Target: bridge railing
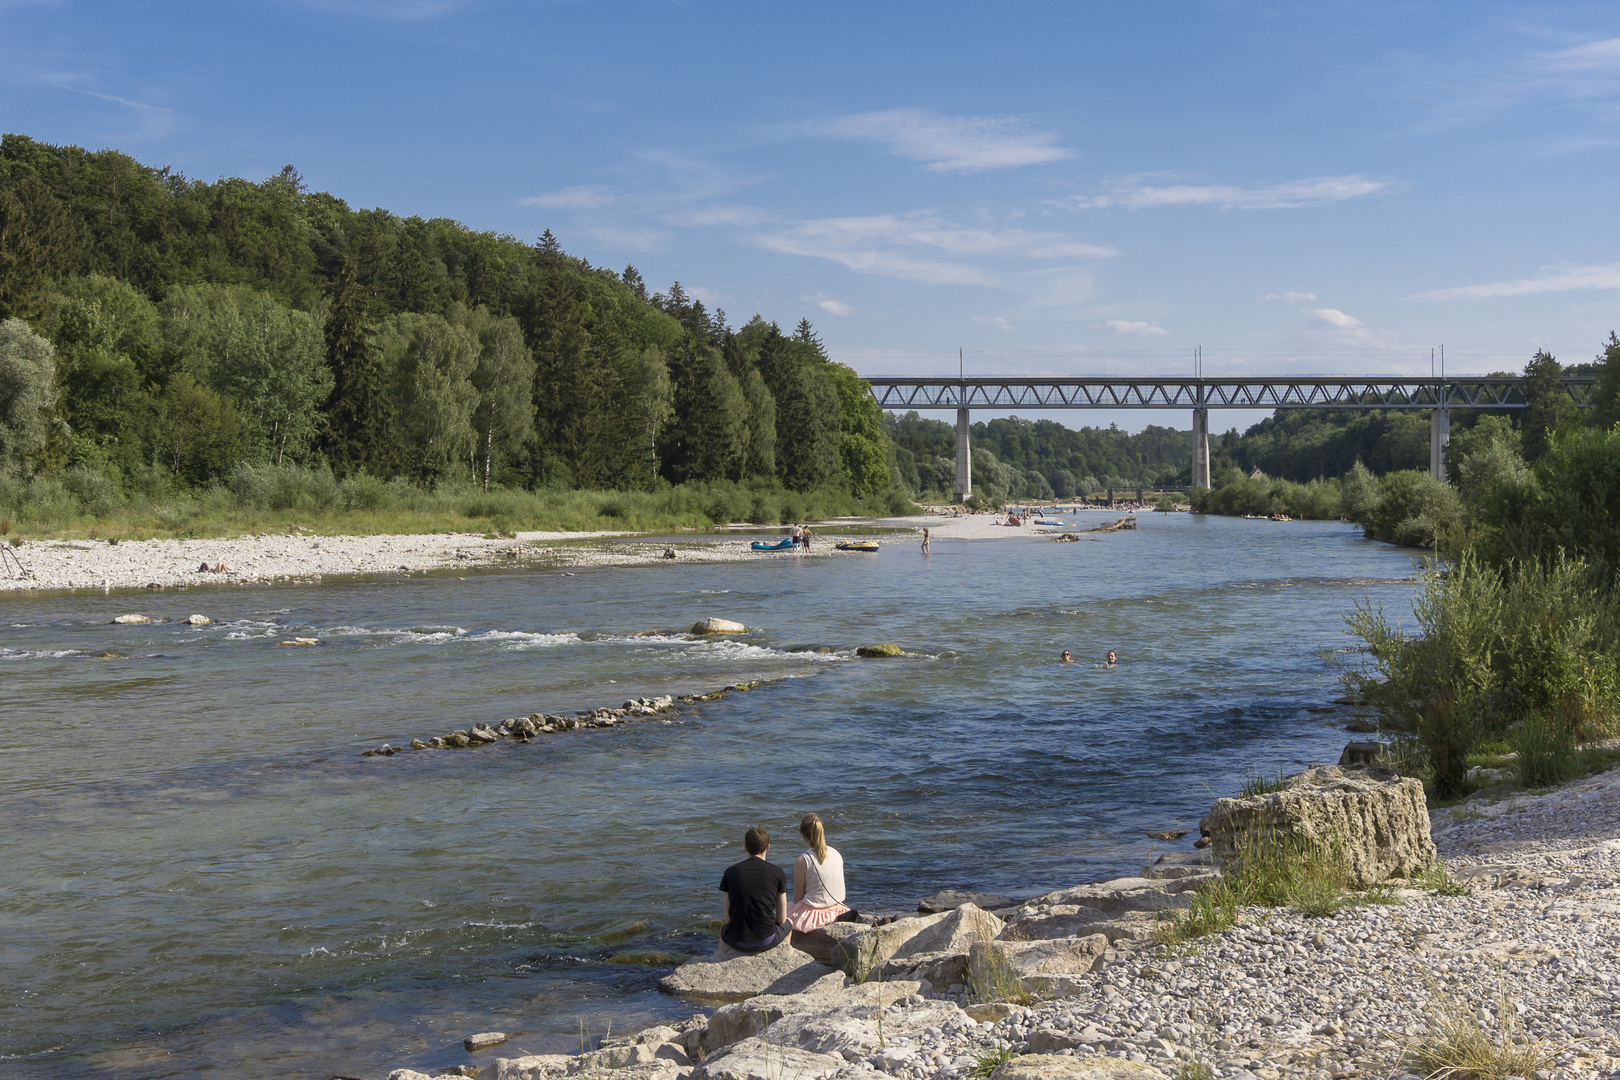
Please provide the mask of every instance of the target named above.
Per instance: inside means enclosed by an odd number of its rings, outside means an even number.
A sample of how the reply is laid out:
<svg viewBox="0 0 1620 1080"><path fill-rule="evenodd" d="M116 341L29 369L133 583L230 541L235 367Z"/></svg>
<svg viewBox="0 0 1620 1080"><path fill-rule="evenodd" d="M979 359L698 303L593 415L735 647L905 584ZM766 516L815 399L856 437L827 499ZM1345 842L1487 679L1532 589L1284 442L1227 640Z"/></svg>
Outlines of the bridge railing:
<svg viewBox="0 0 1620 1080"><path fill-rule="evenodd" d="M866 379L879 406L885 409L1268 409L1291 408L1403 409L1518 409L1527 406L1523 376L1413 377L1260 377L1192 378L1111 376L1063 378L956 378L874 377ZM1578 407L1585 407L1596 379L1590 376L1566 376L1560 383Z"/></svg>

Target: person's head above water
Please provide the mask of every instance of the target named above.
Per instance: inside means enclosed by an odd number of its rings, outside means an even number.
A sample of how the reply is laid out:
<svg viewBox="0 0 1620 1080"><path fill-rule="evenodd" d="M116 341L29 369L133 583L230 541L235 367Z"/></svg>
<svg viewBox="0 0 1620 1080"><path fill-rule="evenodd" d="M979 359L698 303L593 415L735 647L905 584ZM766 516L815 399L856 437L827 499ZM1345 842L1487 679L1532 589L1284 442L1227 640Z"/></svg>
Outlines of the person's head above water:
<svg viewBox="0 0 1620 1080"><path fill-rule="evenodd" d="M1106 654L1106 662L1111 665L1117 662L1117 654L1111 650Z"/></svg>
<svg viewBox="0 0 1620 1080"><path fill-rule="evenodd" d="M763 826L753 826L745 832L744 843L746 852L751 856L762 856L769 850L769 833Z"/></svg>
<svg viewBox="0 0 1620 1080"><path fill-rule="evenodd" d="M1072 662L1072 656L1070 650L1064 649L1061 654L1060 659L1061 662L1068 663Z"/></svg>
<svg viewBox="0 0 1620 1080"><path fill-rule="evenodd" d="M816 813L809 813L802 818L799 828L801 835L815 855L818 863L824 862L827 856L827 849L824 826Z"/></svg>

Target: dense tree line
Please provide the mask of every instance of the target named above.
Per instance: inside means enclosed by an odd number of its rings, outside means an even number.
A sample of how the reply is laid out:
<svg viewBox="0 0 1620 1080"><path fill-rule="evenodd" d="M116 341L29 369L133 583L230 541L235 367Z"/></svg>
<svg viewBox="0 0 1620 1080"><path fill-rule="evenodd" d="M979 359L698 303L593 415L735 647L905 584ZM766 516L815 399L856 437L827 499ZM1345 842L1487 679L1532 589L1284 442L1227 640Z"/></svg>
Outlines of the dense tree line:
<svg viewBox="0 0 1620 1080"><path fill-rule="evenodd" d="M676 286L652 296L634 266L616 274L564 253L548 231L534 245L457 224L352 208L333 195L309 191L291 166L262 183L230 178L208 183L144 165L116 151L88 152L7 134L0 143L0 466L13 474L90 468L138 486L154 470L197 484L225 477L236 464L310 466L432 485L447 477L510 486L639 489L687 481L757 481L802 491L829 487L867 498L890 486L890 451L879 412L854 371L829 359L807 320L788 334L757 316L739 329Z"/></svg>

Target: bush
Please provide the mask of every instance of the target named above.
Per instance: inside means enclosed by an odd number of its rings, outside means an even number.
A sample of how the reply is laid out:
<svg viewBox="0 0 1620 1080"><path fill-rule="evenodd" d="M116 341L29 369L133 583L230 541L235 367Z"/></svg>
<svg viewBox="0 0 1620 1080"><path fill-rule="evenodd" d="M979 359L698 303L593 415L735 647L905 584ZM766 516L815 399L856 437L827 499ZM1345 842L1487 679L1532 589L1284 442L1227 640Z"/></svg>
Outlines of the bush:
<svg viewBox="0 0 1620 1080"><path fill-rule="evenodd" d="M350 510L376 511L388 507L392 501L390 486L383 481L366 473L358 473L345 478L339 485L343 505Z"/></svg>
<svg viewBox="0 0 1620 1080"><path fill-rule="evenodd" d="M77 467L65 471L61 477L63 485L77 502L82 512L96 518L104 517L123 503L122 495L117 484L104 472L83 467Z"/></svg>

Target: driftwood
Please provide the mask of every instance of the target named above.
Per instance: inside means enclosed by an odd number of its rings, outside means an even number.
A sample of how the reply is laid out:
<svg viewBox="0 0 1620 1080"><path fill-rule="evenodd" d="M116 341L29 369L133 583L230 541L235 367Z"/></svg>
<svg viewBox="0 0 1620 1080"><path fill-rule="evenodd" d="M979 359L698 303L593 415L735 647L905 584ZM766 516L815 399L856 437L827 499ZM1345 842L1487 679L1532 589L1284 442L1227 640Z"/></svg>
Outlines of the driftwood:
<svg viewBox="0 0 1620 1080"><path fill-rule="evenodd" d="M1135 530L1137 526L1137 519L1133 514L1111 522L1081 531L1094 533L1099 532L1110 532L1126 530Z"/></svg>

